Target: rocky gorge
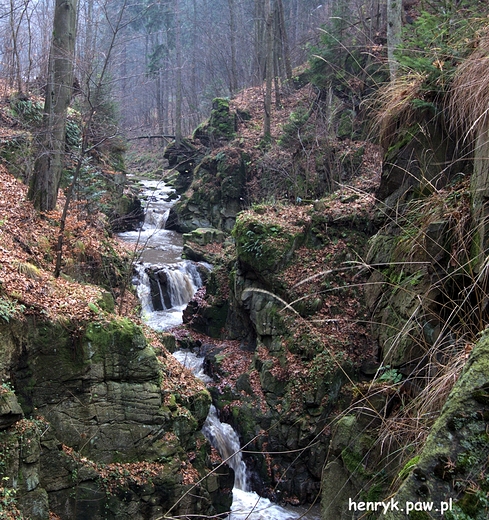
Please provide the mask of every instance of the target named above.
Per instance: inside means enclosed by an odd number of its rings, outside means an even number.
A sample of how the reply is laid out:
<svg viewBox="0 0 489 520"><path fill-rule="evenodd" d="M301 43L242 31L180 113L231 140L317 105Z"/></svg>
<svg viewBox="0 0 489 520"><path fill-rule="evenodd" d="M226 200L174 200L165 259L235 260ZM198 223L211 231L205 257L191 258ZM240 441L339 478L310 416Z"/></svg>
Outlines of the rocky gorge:
<svg viewBox="0 0 489 520"><path fill-rule="evenodd" d="M160 176L181 195L170 211L166 226L183 235L183 253L189 261L206 261L213 267L183 313L184 325L162 332L149 331L134 313L120 313L125 301L135 307L122 266L134 262L108 242L99 250L88 239L102 223L72 225L73 257L67 256L64 278L54 280L48 273L54 240L26 202L22 184L2 170L3 185L19 194L15 202L3 203L2 252L0 434L1 507L13 518L40 519L225 517L231 506L234 474L200 431L212 404L238 434L252 490L275 501L294 506L321 502L322 519L362 518L366 510L350 504L396 502L416 504L411 511L391 509L386 516L392 519L486 519L488 423L486 214L488 169L485 128L479 129L472 152L460 149L441 114L416 113L419 134L388 142L389 124L379 146L359 137L356 122L341 140L323 136L299 141L285 128L290 114L284 106L274 148L260 140L258 97L252 92L247 99L216 99L209 119L178 147L172 143L163 151L169 167ZM204 355L204 369L210 380L205 386L169 353L183 347ZM306 81L289 95L295 105L320 103ZM166 303L155 296L169 275L152 270L153 308ZM17 237L26 221L36 221L36 234L28 239ZM15 250L13 235L24 244L14 258L4 251ZM92 283L111 271L104 288ZM429 512L420 509L424 502L434 506ZM382 517L380 511L370 510L371 518Z"/></svg>
<svg viewBox="0 0 489 520"><path fill-rule="evenodd" d="M227 148L222 139L187 179L180 202L176 203L174 221L184 232L184 249L188 258L211 260L216 266L203 294L190 303L184 318L191 330L236 341L239 346L210 347L206 360L207 371L215 377L210 391L222 417L237 429L246 448L245 456L260 493L291 503L312 502L321 494L324 519L360 517L364 510L351 511L351 500L375 503L400 486L395 498L413 505L408 518L483 518L485 479L484 402L484 334L479 341L473 334L484 329L486 280L483 239L483 185L487 166L476 149L473 160L459 160L442 122L431 118L422 137L388 153L380 179L367 171L373 153L354 145L342 156L344 184L330 194L309 202L297 197L296 204L261 203L246 211L226 211L226 219L233 218L232 236L226 235L230 224L219 218L203 223L198 215L209 211L209 201L226 191L227 184L238 185L249 157ZM406 509L389 511L389 518L406 518ZM248 124L230 111L229 119L244 127ZM216 164L211 184L207 165ZM318 168L312 184L326 174ZM429 513L421 509L423 501L432 507ZM441 505L451 503L449 512ZM476 466L466 466L469 458Z"/></svg>

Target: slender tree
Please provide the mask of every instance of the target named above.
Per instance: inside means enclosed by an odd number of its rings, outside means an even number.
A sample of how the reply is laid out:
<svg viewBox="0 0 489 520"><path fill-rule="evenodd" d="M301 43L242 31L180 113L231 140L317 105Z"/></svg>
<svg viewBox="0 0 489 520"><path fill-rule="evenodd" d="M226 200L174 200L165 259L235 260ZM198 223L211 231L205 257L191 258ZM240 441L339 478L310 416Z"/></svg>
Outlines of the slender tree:
<svg viewBox="0 0 489 520"><path fill-rule="evenodd" d="M230 20L229 27L231 55L231 68L230 73L229 88L231 96L235 94L238 88L237 67L237 45L236 41L237 31L236 21L235 2L234 0L228 0L228 3Z"/></svg>
<svg viewBox="0 0 489 520"><path fill-rule="evenodd" d="M182 56L181 19L180 4L178 0L175 0L175 44L176 66L176 74L175 115L175 143L178 148L180 146L182 139L182 101L183 94L182 79Z"/></svg>
<svg viewBox="0 0 489 520"><path fill-rule="evenodd" d="M41 154L36 162L28 196L33 202L36 208L42 211L49 211L55 209L63 166L67 111L72 96L73 78L73 65L75 53L75 41L77 22L77 0L56 0L53 27L53 33L50 52L48 78L44 109L44 139Z"/></svg>
<svg viewBox="0 0 489 520"><path fill-rule="evenodd" d="M264 112L264 138L269 139L271 135L271 111L272 97L273 63L273 12L271 4L271 0L266 0L266 58L265 89Z"/></svg>
<svg viewBox="0 0 489 520"><path fill-rule="evenodd" d="M402 16L402 0L387 0L387 45L389 69L391 81L395 79L396 74L398 67L398 63L395 55L395 51L401 42Z"/></svg>

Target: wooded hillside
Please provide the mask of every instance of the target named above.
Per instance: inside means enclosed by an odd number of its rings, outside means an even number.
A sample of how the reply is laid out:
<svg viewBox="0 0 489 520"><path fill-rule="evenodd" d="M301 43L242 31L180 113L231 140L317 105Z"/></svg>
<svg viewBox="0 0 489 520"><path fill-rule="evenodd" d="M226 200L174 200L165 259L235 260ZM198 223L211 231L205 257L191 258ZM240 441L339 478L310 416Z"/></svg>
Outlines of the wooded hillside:
<svg viewBox="0 0 489 520"><path fill-rule="evenodd" d="M487 364L489 150L488 146L489 10L481 1L301 0L188 0L126 3L58 0L53 4L15 0L0 7L0 469L0 516L11 519L194 518L225 517L231 508L234 473L201 431L212 404L239 436L252 491L287 506L321 504L321 520L364 518L365 504L400 502L405 510L389 509L386 518L481 520L488 517L489 387ZM161 333L145 327L131 281L138 250L122 244L115 233L138 229L146 211L132 173L170 184L178 195L165 226L182 235L185 258L206 264L204 282L183 313L184 325ZM181 347L202 355L210 382L204 385L169 354ZM385 516L373 509L372 519Z"/></svg>

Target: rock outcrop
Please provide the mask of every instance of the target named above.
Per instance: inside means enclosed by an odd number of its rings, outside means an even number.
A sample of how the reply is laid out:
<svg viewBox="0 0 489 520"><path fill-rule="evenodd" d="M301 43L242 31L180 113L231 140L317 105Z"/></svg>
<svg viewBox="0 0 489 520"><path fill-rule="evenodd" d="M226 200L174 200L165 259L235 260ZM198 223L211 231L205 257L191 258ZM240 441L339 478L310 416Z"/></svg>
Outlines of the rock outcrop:
<svg viewBox="0 0 489 520"><path fill-rule="evenodd" d="M18 507L28 520L47 520L51 511L66 519L103 519L130 515L136 519L147 519L168 513L213 515L230 509L233 471L221 466L216 473L210 459L210 447L200 431L210 406L210 395L201 384L186 373L187 383L179 382L181 376L174 372L183 370L163 349L158 356L148 343L141 329L129 320L120 318L106 319L100 317L91 323L55 323L35 321L9 327L2 326L1 336L6 350L3 375L10 374L10 386L4 384L0 396L0 470L15 490Z"/></svg>
<svg viewBox="0 0 489 520"><path fill-rule="evenodd" d="M200 228L216 228L229 233L235 225L236 216L244 207L243 195L246 178L246 157L238 150L230 147L221 149L216 153L210 153L202 159L192 172L192 180L188 188L171 210L168 218L166 227L184 233L188 233Z"/></svg>
<svg viewBox="0 0 489 520"><path fill-rule="evenodd" d="M454 518L486 518L489 511L486 497L488 488L486 475L489 450L488 426L489 422L489 339L486 331L474 347L459 379L455 385L440 414L433 426L420 452L411 462L406 464L408 470L402 474L403 482L393 499L400 504L399 511L391 510L384 517L389 520L406 519L406 504L410 503L412 507L409 518L424 519L441 519L450 516ZM432 508L428 513L422 504L432 504Z"/></svg>
<svg viewBox="0 0 489 520"><path fill-rule="evenodd" d="M189 305L188 320L191 327L210 333L209 316L218 315L224 318L220 332L237 341L234 348L209 349L206 359L206 369L215 381L211 393L224 421L231 423L240 435L242 444L255 454L247 459L255 490L276 499L296 503L314 501L319 492L323 467L328 451L330 414L337 405L343 383L349 378L353 367L349 355L353 344L367 345L364 331L348 322L347 314L362 312L361 297L348 291L344 281L355 273L339 273L352 248L365 243L367 221L361 209L347 206L333 197L313 206L298 206L292 209L263 205L239 215L233 233L235 246L228 244L222 263L216 259L205 293ZM327 293L334 286L341 294L337 297ZM309 317L323 324L310 327ZM357 306L342 307L356 300Z"/></svg>

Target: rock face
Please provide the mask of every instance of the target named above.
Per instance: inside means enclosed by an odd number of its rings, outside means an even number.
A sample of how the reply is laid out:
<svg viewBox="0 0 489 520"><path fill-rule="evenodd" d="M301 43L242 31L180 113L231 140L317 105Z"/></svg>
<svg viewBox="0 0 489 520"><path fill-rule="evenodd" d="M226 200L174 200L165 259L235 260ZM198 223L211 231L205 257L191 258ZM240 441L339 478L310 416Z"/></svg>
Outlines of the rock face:
<svg viewBox="0 0 489 520"><path fill-rule="evenodd" d="M320 288L345 283L342 278L323 276L315 270L316 282L306 287L314 293L302 298L292 288L299 272L307 273L307 265L326 248L332 248L327 263L313 264L327 271L333 265L338 265L348 257L348 250L355 243L365 243L364 220L358 213L352 220L343 216L334 224L335 218L328 213L325 203L317 208L295 209L284 219L279 208L264 205L240 214L233 232L235 243L235 260L215 265L204 296L196 300L191 325L201 330L213 312L225 317L222 328L230 338L239 340L242 348L210 350L206 358L206 369L217 385L211 389L213 400L220 410L221 419L232 424L249 450L256 453L247 459L254 487L261 494L294 503L314 501L319 492L322 472L330 439L328 425L329 415L337 404L342 385L351 371L351 365L346 352L349 342L364 341L360 330L343 331L344 342L330 332L309 327L304 319L322 311L326 321L335 321L331 313L344 312L331 304L331 310L325 310ZM350 296L346 293L341 295L346 303ZM224 282L231 271L230 282ZM238 368L235 359L242 359ZM339 235L343 241L338 245Z"/></svg>
<svg viewBox="0 0 489 520"><path fill-rule="evenodd" d="M387 133L387 142L383 144L386 150L380 186L377 191L377 196L384 206L384 210L393 210L398 205L418 194L427 194L436 189L443 189L455 174L466 171L469 162L462 159L464 155L458 156L460 152L457 148L457 144L448 131L442 115L434 116L430 111L419 113L417 122L415 126Z"/></svg>
<svg viewBox="0 0 489 520"><path fill-rule="evenodd" d="M370 314L372 335L379 345L376 381L367 387L357 386L357 397L335 426L323 478L323 520L360 517L366 512L352 511L348 501L393 501L399 508L374 517L419 520L450 518L482 519L488 516L487 501L481 496L487 494L487 458L487 341L486 322L479 319L487 310L484 298L487 288L487 275L480 269L487 255L486 211L487 197L487 142L485 129L476 138L473 164L464 161L467 156L456 150L451 138L435 117L428 124L422 117L418 122L422 134L405 142L402 138L386 152L386 164L378 192L378 232L370 239L366 260L372 269L365 292ZM467 337L475 343L467 363ZM462 180L474 168L470 180Z"/></svg>
<svg viewBox="0 0 489 520"><path fill-rule="evenodd" d="M127 189L118 199L110 213L109 218L111 225L112 231L117 233L120 232L130 231L138 229L144 219L144 212L139 197L134 193Z"/></svg>
<svg viewBox="0 0 489 520"><path fill-rule="evenodd" d="M404 473L404 481L393 498L401 504L421 502L421 501L434 503L433 511L424 516L418 515L416 518L428 518L438 519L447 518L448 510L454 518L486 518L489 511L486 499L487 487L486 475L489 440L488 430L489 418L489 338L486 332L474 347L461 376L451 392L420 453L409 466L409 471ZM391 520L406 519L405 512L389 511L385 518ZM415 518L412 514L409 518Z"/></svg>
<svg viewBox="0 0 489 520"><path fill-rule="evenodd" d="M47 520L51 510L64 519L93 519L112 518L128 515L136 519L149 519L170 512L175 515L187 513L212 515L230 508L233 474L226 466L213 475L209 461L210 447L200 432L210 405L210 395L200 383L193 389L177 389L172 381L172 369L148 344L140 328L128 320L118 319L96 321L87 325L71 323L30 323L25 334L18 335L5 327L3 336L10 339L14 391L3 388L0 398L0 460L0 472L10 479L25 518ZM198 479L211 475L198 484ZM23 416L35 418L26 421Z"/></svg>
<svg viewBox="0 0 489 520"><path fill-rule="evenodd" d="M245 158L236 148L224 148L217 153L206 155L193 171L191 184L178 202L171 208L166 227L184 233L188 233L199 228L216 228L223 231L230 232L234 226L237 213L243 209L243 190L246 178Z"/></svg>
<svg viewBox="0 0 489 520"><path fill-rule="evenodd" d="M193 138L198 140L207 147L214 147L220 143L231 140L235 136L237 123L237 114L231 113L229 107L229 100L225 98L216 98L213 100L211 114L209 120L203 123L194 131Z"/></svg>
<svg viewBox="0 0 489 520"><path fill-rule="evenodd" d="M226 146L235 136L237 115L230 112L228 99L215 98L209 120L199 126L193 134L193 141L200 144L198 148L189 142L184 141L180 150L176 150L174 145L170 145L164 153L169 160L170 167L175 168L177 174L168 179L182 197L171 209L166 227L182 233L189 233L200 228L214 228L229 233L234 226L237 213L245 207L243 197L246 178L246 170L247 156L236 147Z"/></svg>

